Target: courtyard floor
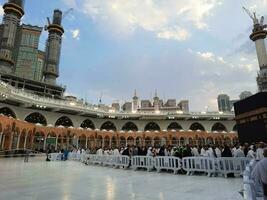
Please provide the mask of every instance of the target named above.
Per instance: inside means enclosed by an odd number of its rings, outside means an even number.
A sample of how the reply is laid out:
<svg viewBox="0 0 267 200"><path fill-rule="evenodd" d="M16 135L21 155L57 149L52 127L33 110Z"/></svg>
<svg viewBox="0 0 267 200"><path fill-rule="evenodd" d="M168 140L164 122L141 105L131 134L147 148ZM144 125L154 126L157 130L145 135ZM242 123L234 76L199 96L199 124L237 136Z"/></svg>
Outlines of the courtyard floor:
<svg viewBox="0 0 267 200"><path fill-rule="evenodd" d="M211 178L204 176L197 176L175 175L168 173L163 173L117 169L98 166L87 166L79 162L70 161L62 162L46 162L42 159L30 158L29 163L24 163L22 158L12 158L10 159L0 159L0 199L3 200L99 200L241 200L242 198L238 192L242 189L242 178L236 178L226 179L221 177Z"/></svg>

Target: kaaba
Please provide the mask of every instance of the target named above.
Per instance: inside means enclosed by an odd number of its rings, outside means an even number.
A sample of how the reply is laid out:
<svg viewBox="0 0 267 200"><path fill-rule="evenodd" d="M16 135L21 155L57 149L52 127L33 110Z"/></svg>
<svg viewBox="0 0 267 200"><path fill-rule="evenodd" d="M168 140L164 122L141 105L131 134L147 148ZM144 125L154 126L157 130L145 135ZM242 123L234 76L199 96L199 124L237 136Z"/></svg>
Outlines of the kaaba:
<svg viewBox="0 0 267 200"><path fill-rule="evenodd" d="M237 124L237 128L239 140L241 143L245 143L245 142L249 143L262 142L267 142L267 92L260 92L256 94L243 100L238 101L234 105L235 113L235 117Z"/></svg>

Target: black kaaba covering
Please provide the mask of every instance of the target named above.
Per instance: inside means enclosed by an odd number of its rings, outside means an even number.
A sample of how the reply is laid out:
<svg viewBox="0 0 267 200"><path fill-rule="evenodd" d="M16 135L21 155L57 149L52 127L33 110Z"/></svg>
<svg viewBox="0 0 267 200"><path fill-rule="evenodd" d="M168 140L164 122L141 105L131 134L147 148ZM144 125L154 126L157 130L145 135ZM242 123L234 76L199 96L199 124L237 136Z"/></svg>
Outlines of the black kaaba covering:
<svg viewBox="0 0 267 200"><path fill-rule="evenodd" d="M255 142L261 142L259 141L267 142L267 92L261 92L254 95L243 100L239 101L234 104L236 120L237 122L237 129L240 143L241 142L242 143L246 142L250 143Z"/></svg>

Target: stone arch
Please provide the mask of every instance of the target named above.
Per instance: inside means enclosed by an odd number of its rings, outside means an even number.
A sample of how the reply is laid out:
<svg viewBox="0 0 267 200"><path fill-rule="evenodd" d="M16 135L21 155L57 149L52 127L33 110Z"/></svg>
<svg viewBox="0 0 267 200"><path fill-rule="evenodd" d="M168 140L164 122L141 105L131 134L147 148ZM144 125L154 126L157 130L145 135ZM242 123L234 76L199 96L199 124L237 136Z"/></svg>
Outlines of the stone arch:
<svg viewBox="0 0 267 200"><path fill-rule="evenodd" d="M205 129L203 125L197 122L196 122L192 124L191 125L189 129L193 131L202 130L200 131L205 131Z"/></svg>
<svg viewBox="0 0 267 200"><path fill-rule="evenodd" d="M136 140L136 145L140 147L141 145L142 147L142 138L141 137L137 137Z"/></svg>
<svg viewBox="0 0 267 200"><path fill-rule="evenodd" d="M179 144L179 142L176 137L172 137L172 145L174 146L178 146Z"/></svg>
<svg viewBox="0 0 267 200"><path fill-rule="evenodd" d="M227 128L221 123L217 122L218 123L215 123L212 127L211 131L223 132L223 131L227 132Z"/></svg>
<svg viewBox="0 0 267 200"><path fill-rule="evenodd" d="M127 139L127 145L131 145L130 146L134 145L134 138L131 136L130 135Z"/></svg>
<svg viewBox="0 0 267 200"><path fill-rule="evenodd" d="M79 148L84 149L86 149L86 141L87 139L85 134L82 134L79 138L78 144Z"/></svg>
<svg viewBox="0 0 267 200"><path fill-rule="evenodd" d="M126 140L124 136L120 136L120 146L126 146Z"/></svg>
<svg viewBox="0 0 267 200"><path fill-rule="evenodd" d="M46 149L51 149L52 151L57 149L57 142L58 144L57 138L58 140L56 133L54 132L49 132L46 138Z"/></svg>
<svg viewBox="0 0 267 200"><path fill-rule="evenodd" d="M59 126L70 127L72 126L73 128L73 123L71 119L70 118L66 116L63 116L58 119L57 120L55 124L55 126Z"/></svg>
<svg viewBox="0 0 267 200"><path fill-rule="evenodd" d="M155 137L154 140L154 146L159 147L161 145L161 141L160 137Z"/></svg>
<svg viewBox="0 0 267 200"><path fill-rule="evenodd" d="M174 130L178 131L183 129L181 125L180 124L176 122L173 122L169 124L167 128L168 131Z"/></svg>
<svg viewBox="0 0 267 200"><path fill-rule="evenodd" d="M148 136L145 138L145 146L152 146L152 138Z"/></svg>
<svg viewBox="0 0 267 200"><path fill-rule="evenodd" d="M47 121L45 117L41 114L39 112L35 112L30 114L29 114L24 120L30 123L37 124L37 123L42 125L45 126L47 125Z"/></svg>
<svg viewBox="0 0 267 200"><path fill-rule="evenodd" d="M85 119L81 124L80 126L81 128L85 128L85 129L89 128L93 130L95 129L95 126L93 122L89 119Z"/></svg>
<svg viewBox="0 0 267 200"><path fill-rule="evenodd" d="M130 122L125 123L122 128L123 131L138 131L138 128L136 124L132 122L128 121Z"/></svg>
<svg viewBox="0 0 267 200"><path fill-rule="evenodd" d="M117 147L117 140L115 136L112 136L111 143L112 148L113 147Z"/></svg>
<svg viewBox="0 0 267 200"><path fill-rule="evenodd" d="M93 135L91 135L88 140L88 147L91 149L95 147L95 139Z"/></svg>
<svg viewBox="0 0 267 200"><path fill-rule="evenodd" d="M157 123L153 122L149 122L148 125L147 123L144 129L144 131L160 131L160 127Z"/></svg>
<svg viewBox="0 0 267 200"><path fill-rule="evenodd" d="M16 119L16 115L14 111L8 107L4 107L0 108L0 114L4 115L8 117L11 117Z"/></svg>
<svg viewBox="0 0 267 200"><path fill-rule="evenodd" d="M26 136L26 131L27 130L23 129L20 135L19 145L19 149L24 149L24 145L27 145L25 144ZM26 146L25 147L26 149Z"/></svg>
<svg viewBox="0 0 267 200"><path fill-rule="evenodd" d="M45 136L43 132L37 132L34 134L34 138L33 149L37 151L43 151L44 149L44 144Z"/></svg>
<svg viewBox="0 0 267 200"><path fill-rule="evenodd" d="M185 138L184 137L180 137L179 142L180 140L180 145L185 145Z"/></svg>
<svg viewBox="0 0 267 200"><path fill-rule="evenodd" d="M98 135L96 141L96 147L98 148L102 147L102 144L103 140L101 135Z"/></svg>
<svg viewBox="0 0 267 200"><path fill-rule="evenodd" d="M110 146L110 137L109 136L105 136L104 139L104 147L106 148Z"/></svg>
<svg viewBox="0 0 267 200"><path fill-rule="evenodd" d="M109 130L116 131L116 127L113 122L109 121L104 122L102 125L101 124L100 130L104 130L111 131Z"/></svg>

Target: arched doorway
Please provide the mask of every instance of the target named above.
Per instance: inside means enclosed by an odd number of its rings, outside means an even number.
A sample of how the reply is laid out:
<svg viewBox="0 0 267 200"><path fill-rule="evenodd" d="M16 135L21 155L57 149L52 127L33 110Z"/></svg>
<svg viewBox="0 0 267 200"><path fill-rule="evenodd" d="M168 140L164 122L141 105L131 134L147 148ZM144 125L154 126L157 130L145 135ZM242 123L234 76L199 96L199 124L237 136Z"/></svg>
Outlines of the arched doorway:
<svg viewBox="0 0 267 200"><path fill-rule="evenodd" d="M79 138L79 143L78 141L79 145L78 143L79 148L84 149L86 149L86 139L87 139L85 135L83 133Z"/></svg>
<svg viewBox="0 0 267 200"><path fill-rule="evenodd" d="M33 147L34 150L43 152L44 150L44 143L45 137L44 133L38 132L36 132L34 136L34 140Z"/></svg>
<svg viewBox="0 0 267 200"><path fill-rule="evenodd" d="M60 126L69 127L73 127L73 123L70 118L66 116L63 116L61 117L56 121L55 126Z"/></svg>
<svg viewBox="0 0 267 200"><path fill-rule="evenodd" d="M37 123L42 125L45 126L47 125L47 121L45 117L41 114L37 112L35 112L30 114L25 118L25 122L26 121L30 123L37 124Z"/></svg>
<svg viewBox="0 0 267 200"><path fill-rule="evenodd" d="M93 130L95 130L95 126L93 122L89 119L87 119L83 121L80 126L82 128L88 129L89 128Z"/></svg>
<svg viewBox="0 0 267 200"><path fill-rule="evenodd" d="M103 123L100 128L100 130L105 130L110 131L113 130L111 131L116 131L116 126L114 125L115 124L110 121L106 121L108 122Z"/></svg>
<svg viewBox="0 0 267 200"><path fill-rule="evenodd" d="M45 143L46 141L46 149L49 149L53 151L57 150L57 147L58 143L56 134L53 132L52 132L48 134Z"/></svg>
<svg viewBox="0 0 267 200"><path fill-rule="evenodd" d="M205 131L205 129L202 124L201 124L197 122L195 123L194 123L190 126L190 130L195 131L199 130L204 131Z"/></svg>
<svg viewBox="0 0 267 200"><path fill-rule="evenodd" d="M152 139L150 137L146 137L145 140L145 146L148 146L146 147L151 146L152 146Z"/></svg>
<svg viewBox="0 0 267 200"><path fill-rule="evenodd" d="M130 137L127 138L127 145L133 146L134 144L134 138L130 136Z"/></svg>
<svg viewBox="0 0 267 200"><path fill-rule="evenodd" d="M138 127L136 126L137 125L132 122L128 122L124 124L122 128L123 131L136 131L134 132L138 131Z"/></svg>
<svg viewBox="0 0 267 200"><path fill-rule="evenodd" d="M126 146L126 141L125 137L121 136L120 139L120 146Z"/></svg>
<svg viewBox="0 0 267 200"><path fill-rule="evenodd" d="M145 129L143 130L148 131L160 131L160 127L157 123L153 122L149 122L145 127Z"/></svg>
<svg viewBox="0 0 267 200"><path fill-rule="evenodd" d="M160 147L161 145L161 139L159 137L155 137L154 140L154 146L156 147Z"/></svg>
<svg viewBox="0 0 267 200"><path fill-rule="evenodd" d="M105 136L104 139L104 147L107 148L110 146L110 140L109 136Z"/></svg>
<svg viewBox="0 0 267 200"><path fill-rule="evenodd" d="M7 107L2 107L4 108L0 108L0 114L4 115L8 117L11 117L16 119L16 115L15 112L11 109Z"/></svg>
<svg viewBox="0 0 267 200"><path fill-rule="evenodd" d="M142 145L142 141L141 137L137 137L136 140L136 146L137 146L141 147Z"/></svg>
<svg viewBox="0 0 267 200"><path fill-rule="evenodd" d="M221 123L217 123L212 126L212 131L223 132L223 131L227 132L227 130L225 126Z"/></svg>
<svg viewBox="0 0 267 200"><path fill-rule="evenodd" d="M170 124L169 125L167 128L168 132L169 131L173 130L178 131L183 129L181 125L176 122L173 122Z"/></svg>

